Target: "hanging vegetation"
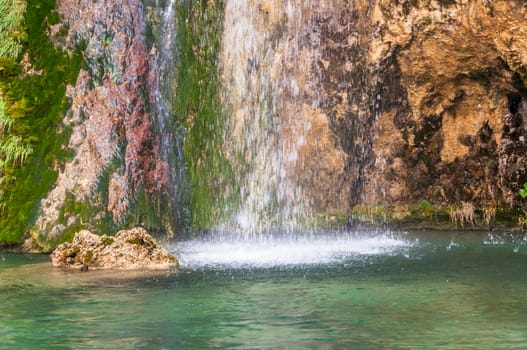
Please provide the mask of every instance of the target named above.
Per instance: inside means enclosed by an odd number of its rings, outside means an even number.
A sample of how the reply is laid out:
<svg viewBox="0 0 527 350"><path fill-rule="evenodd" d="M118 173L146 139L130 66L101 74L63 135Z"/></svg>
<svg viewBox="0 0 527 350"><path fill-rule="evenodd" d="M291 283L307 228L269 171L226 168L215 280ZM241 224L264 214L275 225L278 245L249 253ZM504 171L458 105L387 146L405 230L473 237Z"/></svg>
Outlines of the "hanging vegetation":
<svg viewBox="0 0 527 350"><path fill-rule="evenodd" d="M0 0L0 245L18 244L22 242L33 223L38 202L43 195L49 191L57 176L56 166L69 155L62 148L69 138L69 131L61 125L62 115L69 105L65 96L67 84L75 83L82 59L79 53L67 53L55 47L48 38L48 27L59 22L54 0L37 1L33 0Z"/></svg>

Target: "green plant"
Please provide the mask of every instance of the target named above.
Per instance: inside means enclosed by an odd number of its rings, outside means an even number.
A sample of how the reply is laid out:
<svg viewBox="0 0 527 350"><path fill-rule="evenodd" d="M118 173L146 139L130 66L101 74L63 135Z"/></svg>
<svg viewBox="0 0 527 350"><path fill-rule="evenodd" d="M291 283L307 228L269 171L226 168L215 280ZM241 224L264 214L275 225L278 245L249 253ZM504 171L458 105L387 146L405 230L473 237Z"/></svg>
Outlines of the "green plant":
<svg viewBox="0 0 527 350"><path fill-rule="evenodd" d="M358 221L369 222L373 224L382 223L384 222L387 216L387 208L379 204L361 204L353 207L352 211L352 215L353 219Z"/></svg>
<svg viewBox="0 0 527 350"><path fill-rule="evenodd" d="M484 222L488 225L495 221L498 206L496 201L494 200L490 200L483 208L483 216Z"/></svg>
<svg viewBox="0 0 527 350"><path fill-rule="evenodd" d="M218 56L221 49L220 35L223 31L223 1L213 5L205 1L195 1L193 2L179 2L176 9L176 18L178 38L177 49L179 61L176 74L177 84L174 95L174 123L182 137L185 157L185 165L189 178L192 225L194 229L210 228L214 224L229 216L236 200L237 192L231 165L222 150L224 143L225 118L222 109L220 85L221 78L218 68Z"/></svg>
<svg viewBox="0 0 527 350"><path fill-rule="evenodd" d="M33 152L31 145L23 143L21 136L10 136L0 142L0 153L3 163L11 163L15 165L20 165L26 161Z"/></svg>
<svg viewBox="0 0 527 350"><path fill-rule="evenodd" d="M57 177L57 165L68 157L68 153L62 148L69 138L70 130L59 127L63 113L69 106L65 94L67 84L74 84L82 63L81 49L69 53L56 48L48 39L48 26L58 23L59 18L55 8L55 0L0 0L0 207L2 211L0 218L0 245L20 244L35 221L39 201L50 189ZM28 67L42 74L33 74L26 72Z"/></svg>
<svg viewBox="0 0 527 350"><path fill-rule="evenodd" d="M23 22L24 15L26 8L26 1L20 0L0 0L0 57L10 58L15 59L19 56L23 49L23 46L21 42L23 39L23 31L21 27Z"/></svg>
<svg viewBox="0 0 527 350"><path fill-rule="evenodd" d="M420 202L415 206L411 206L410 210L411 210L412 214L420 217L424 217L430 219L433 217L437 210L433 204L427 200L423 200Z"/></svg>
<svg viewBox="0 0 527 350"><path fill-rule="evenodd" d="M475 224L475 211L474 206L472 202L466 202L462 201L460 204L452 207L449 207L448 211L452 222L457 227L459 223L463 228L465 224L471 224L473 227Z"/></svg>
<svg viewBox="0 0 527 350"><path fill-rule="evenodd" d="M527 204L525 203L520 203L520 208L523 213L523 215L520 214L518 218L519 225L524 229L527 227ZM522 188L519 190L519 194L523 199L527 198L527 183L524 183Z"/></svg>
<svg viewBox="0 0 527 350"><path fill-rule="evenodd" d="M9 131L12 127L14 123L14 119L9 116L6 110L6 105L1 95L0 96L0 141L3 137L4 131Z"/></svg>
<svg viewBox="0 0 527 350"><path fill-rule="evenodd" d="M87 250L84 257L85 263L90 263L92 261L93 257L93 251L91 250Z"/></svg>
<svg viewBox="0 0 527 350"><path fill-rule="evenodd" d="M527 183L524 183L522 188L519 190L519 193L522 198L527 198Z"/></svg>
<svg viewBox="0 0 527 350"><path fill-rule="evenodd" d="M22 42L23 32L22 26L24 15L26 8L26 2L21 0L0 0L0 57L2 60L0 64L2 75L11 75L14 71L13 66L20 54L23 48ZM32 154L33 150L30 144L17 135L11 135L6 137L12 130L15 125L15 117L18 111L24 109L27 105L26 100L14 101L9 106L4 97L0 91L0 164L3 168L8 162L14 165L21 165Z"/></svg>
<svg viewBox="0 0 527 350"><path fill-rule="evenodd" d="M106 235L103 235L101 238L101 242L104 246L108 246L114 243L114 238Z"/></svg>

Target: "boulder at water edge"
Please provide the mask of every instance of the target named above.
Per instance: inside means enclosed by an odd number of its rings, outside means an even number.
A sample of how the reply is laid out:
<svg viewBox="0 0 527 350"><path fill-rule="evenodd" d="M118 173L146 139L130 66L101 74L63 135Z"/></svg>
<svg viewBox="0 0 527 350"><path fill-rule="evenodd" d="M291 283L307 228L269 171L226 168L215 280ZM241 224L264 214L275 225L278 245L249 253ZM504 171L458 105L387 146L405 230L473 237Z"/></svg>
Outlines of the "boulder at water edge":
<svg viewBox="0 0 527 350"><path fill-rule="evenodd" d="M52 262L54 267L68 268L81 270L96 269L119 269L123 270L140 269L169 269L178 267L177 259L156 242L152 236L143 228L134 228L130 230L122 230L114 236L98 236L86 230L76 233L72 242L59 245L51 255Z"/></svg>

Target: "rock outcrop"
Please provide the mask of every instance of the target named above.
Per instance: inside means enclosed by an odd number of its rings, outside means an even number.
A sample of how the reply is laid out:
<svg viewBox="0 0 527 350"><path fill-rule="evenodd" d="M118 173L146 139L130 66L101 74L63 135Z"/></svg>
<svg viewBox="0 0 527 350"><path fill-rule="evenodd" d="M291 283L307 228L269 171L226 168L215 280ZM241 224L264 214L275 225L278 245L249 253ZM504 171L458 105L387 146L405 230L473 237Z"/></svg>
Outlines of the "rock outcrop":
<svg viewBox="0 0 527 350"><path fill-rule="evenodd" d="M135 228L121 231L114 236L98 236L86 230L78 232L71 243L63 243L56 248L51 255L52 262L54 267L82 270L113 269L129 270L134 269L171 269L179 267L177 258L168 252L153 239L144 228Z"/></svg>
<svg viewBox="0 0 527 350"><path fill-rule="evenodd" d="M356 204L379 205L403 215L413 205L425 201L439 207L461 208L467 202L478 212L514 211L520 200L518 190L527 179L526 133L527 129L527 9L523 1L437 0L399 1L375 0L311 2L301 1L290 3L260 0L235 10L240 14L252 5L248 22L238 22L223 37L227 42L235 34L247 39L248 46L224 43L226 53L222 60L239 59L223 71L234 70L238 80L229 75L226 83L232 96L235 124L235 145L247 145L239 153L249 153L249 160L260 176L250 173L249 196L256 187L260 195L246 206L262 210L261 197L273 191L286 194L276 200L283 206L291 205L308 215L336 212L347 212ZM257 103L270 86L274 90L268 94L270 110L262 110ZM262 127L252 121L253 115L268 121ZM262 128L261 140L254 136L256 128ZM263 169L267 169L269 176L261 176ZM246 63L247 69L238 69ZM277 207L271 200L269 206Z"/></svg>
<svg viewBox="0 0 527 350"><path fill-rule="evenodd" d="M103 2L58 0L57 11L61 17L61 22L50 29L50 39L63 49L73 51L76 47L85 46L83 53L86 68L81 69L75 86L69 86L66 93L71 102L71 107L63 120L64 126L71 129L71 137L66 149L74 154L73 158L60 167L58 178L53 188L41 202L38 219L32 229L32 239L46 251L62 237L72 234L71 230L87 229L101 231L105 229L97 226L96 222L119 227L124 223L131 225L142 225L154 230L162 230L170 235L174 235L175 210L169 197L171 168L161 151L161 136L156 129L156 116L151 106L155 103L158 77L157 60L154 49L145 40L147 33L146 12L140 0L133 0L125 3L112 1ZM140 210L151 207L159 210Z"/></svg>
<svg viewBox="0 0 527 350"><path fill-rule="evenodd" d="M523 1L381 1L371 8L373 33L368 55L372 71L378 81L379 107L373 126L373 155L365 166L367 177L361 201L404 207L426 199L439 206L472 203L477 212L493 212L507 208L512 211L519 201L518 190L527 179L526 133L527 129L527 106L524 101L527 94L527 9Z"/></svg>
<svg viewBox="0 0 527 350"><path fill-rule="evenodd" d="M75 84L68 85L66 96L70 103L56 132L71 132L69 141L61 146L65 154L52 162L43 149L35 158L57 173L46 195L16 213L31 238L25 246L47 252L76 231L106 232L137 225L171 236L194 220L193 227L202 228L222 215L237 218L239 226L255 221L287 226L295 222L291 217L348 217L356 205L378 206L399 212L398 217L404 217L417 202L459 211L469 209L490 219L499 212L518 213L520 188L527 180L527 7L523 0L378 0L278 1L274 0L183 2L140 0L120 1L58 0L46 33L55 45L71 53L81 48L84 62ZM206 90L212 75L215 88ZM39 181L38 173L25 182ZM5 197L4 209L14 199Z"/></svg>

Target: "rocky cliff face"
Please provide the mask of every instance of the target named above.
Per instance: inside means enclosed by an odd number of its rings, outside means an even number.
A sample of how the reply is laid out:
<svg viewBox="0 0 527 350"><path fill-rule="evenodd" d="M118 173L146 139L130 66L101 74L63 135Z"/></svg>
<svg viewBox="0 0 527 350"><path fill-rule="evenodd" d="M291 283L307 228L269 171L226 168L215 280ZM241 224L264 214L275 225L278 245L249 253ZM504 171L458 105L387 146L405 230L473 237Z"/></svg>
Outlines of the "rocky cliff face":
<svg viewBox="0 0 527 350"><path fill-rule="evenodd" d="M375 161L366 167L369 174L362 200L370 202L381 199L390 204L402 206L425 199L440 205L470 203L483 212L491 213L504 204L511 207L518 202L518 190L527 179L527 165L525 135L526 104L522 101L517 107L507 101L526 97L527 42L525 38L526 6L522 1L379 1L371 12L373 33L368 56L379 81L380 111L374 124L373 152Z"/></svg>
<svg viewBox="0 0 527 350"><path fill-rule="evenodd" d="M392 210L393 217L405 218L412 205L425 201L435 206L481 214L490 220L501 209L512 210L519 202L517 191L527 179L526 133L527 103L527 6L521 0L384 0L279 1L269 0L201 2L170 13L165 10L177 6L177 2L57 0L56 9L61 21L49 21L47 35L56 47L71 53L82 48L84 64L74 84L69 84L66 94L71 104L58 129L72 131L63 151L74 156L52 164L59 177L37 207L36 220L30 222L32 243L46 251L82 228L103 232L140 224L169 236L187 223L190 214L196 228L222 213L237 212L259 221L278 216L277 224L288 224L289 216L349 215L355 205L363 205ZM177 51L172 64L163 56L167 49ZM168 18L177 18L176 24L165 26ZM181 188L190 188L188 198Z"/></svg>
<svg viewBox="0 0 527 350"><path fill-rule="evenodd" d="M171 230L170 200L166 198L170 185L170 171L168 162L160 156L160 134L155 132L155 115L151 112L150 105L155 102L156 83L159 79L156 68L157 58L145 43L146 27L145 9L140 1L115 2L111 1L103 2L58 0L57 10L62 19L60 23L52 27L50 39L63 48L72 51L77 47L84 46L85 68L80 71L76 84L68 88L67 95L71 102L71 108L63 120L65 126L71 128L72 132L67 148L73 151L75 156L60 169L58 178L53 188L41 202L37 221L32 230L32 237L42 248L47 249L77 228L90 228L98 231L133 222L157 229ZM165 209L158 213L159 203L164 203ZM153 208L144 210L145 205Z"/></svg>
<svg viewBox="0 0 527 350"><path fill-rule="evenodd" d="M302 148L307 150L297 179L317 211L345 210L356 205L382 206L382 211L397 220L409 216L411 207L422 202L445 208L454 218L464 211L479 212L488 222L499 210L512 211L519 202L518 190L527 179L527 165L524 120L527 116L526 85L527 42L524 38L526 6L520 1L355 1L335 1L327 3L303 2L303 23L295 33L285 5L273 13L282 13L281 33L289 31L303 53L301 62L309 62L309 67L299 70L301 95L293 101L316 107L315 112L302 108L302 118L304 125L313 119L323 121L324 131L318 130L315 137ZM327 135L329 148L320 149L315 145ZM518 102L516 107L511 106L510 98ZM317 174L306 179L304 174Z"/></svg>
<svg viewBox="0 0 527 350"><path fill-rule="evenodd" d="M242 58L249 68L236 72L252 84L231 88L246 97L260 81L276 82L270 122L273 126L269 143L254 141L259 151L277 143L283 154L274 155L281 163L267 165L283 170L268 172L281 174L280 183L289 183L284 190L309 207L304 214L348 212L354 205L383 206L382 211L400 219L410 215L410 208L420 203L443 208L455 217L464 211L477 212L489 222L499 209L513 212L519 200L518 190L527 179L527 159L524 155L527 104L522 102L526 92L526 42L524 38L526 6L520 1L343 1L336 0L327 2L302 1L291 7L290 3L271 1L248 2L252 8L252 30L257 32L266 56L255 58L258 47L252 47ZM243 126L253 116L235 103L236 119ZM272 184L259 178L251 187L263 188ZM244 52L243 39L251 36L248 30L235 48ZM511 109L508 96L519 99L518 106ZM244 107L251 98L238 98ZM273 159L268 150L262 159Z"/></svg>

